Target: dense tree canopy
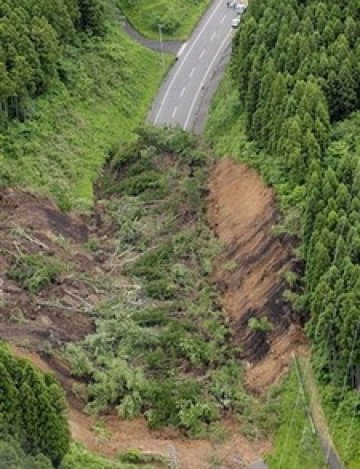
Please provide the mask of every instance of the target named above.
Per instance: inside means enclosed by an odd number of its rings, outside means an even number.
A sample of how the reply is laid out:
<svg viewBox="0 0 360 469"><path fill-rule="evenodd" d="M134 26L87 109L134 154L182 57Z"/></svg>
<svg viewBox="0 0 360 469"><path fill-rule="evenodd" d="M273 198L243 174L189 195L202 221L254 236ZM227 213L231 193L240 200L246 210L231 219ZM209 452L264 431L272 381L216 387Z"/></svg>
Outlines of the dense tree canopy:
<svg viewBox="0 0 360 469"><path fill-rule="evenodd" d="M329 0L318 1L280 0L253 0L250 4L235 42L232 70L246 114L246 125L249 136L258 142L259 146L283 157L284 163L295 182L304 183L311 159L321 159L329 141L330 122L341 120L359 107L360 75L359 57L360 45L360 8L358 0L349 0L342 2L342 7Z"/></svg>
<svg viewBox="0 0 360 469"><path fill-rule="evenodd" d="M326 154L323 166L313 164L310 178L307 184L307 198L305 203L303 236L305 241L304 246L306 263L305 282L306 305L310 310L310 319L307 326L308 331L313 340L315 351L315 364L322 378L331 380L341 386L344 382L351 386L357 385L360 359L359 339L360 335L360 200L359 184L360 168L359 162L360 142L359 136L360 116L359 114L337 128L337 141L331 144Z"/></svg>
<svg viewBox="0 0 360 469"><path fill-rule="evenodd" d="M360 188L359 143L360 115L356 115L339 126L338 122L343 120L360 107L360 0L344 0L340 3L329 0L251 0L235 40L231 72L238 86L240 99L245 116L247 134L266 158L273 158L281 169L283 177L292 188L303 187L302 247L306 263L303 284L303 297L301 302L309 319L307 330L313 341L314 362L321 378L339 385L359 386L360 378L360 217Z"/></svg>
<svg viewBox="0 0 360 469"><path fill-rule="evenodd" d="M16 118L22 120L26 117L26 103L29 98L39 95L45 91L57 73L58 60L61 56L64 45L74 40L76 33L82 31L92 34L102 34L103 28L102 11L98 0L55 0L50 2L45 0L3 0L0 5L0 126L6 124L9 119Z"/></svg>
<svg viewBox="0 0 360 469"><path fill-rule="evenodd" d="M8 467L24 467L45 468L52 467L51 462L55 467L59 466L69 447L70 434L66 417L64 396L54 378L50 375L43 375L32 366L28 361L14 358L4 346L0 343L0 459L2 453L9 452L9 458L20 465L13 466L9 463ZM34 461L31 466L29 460Z"/></svg>

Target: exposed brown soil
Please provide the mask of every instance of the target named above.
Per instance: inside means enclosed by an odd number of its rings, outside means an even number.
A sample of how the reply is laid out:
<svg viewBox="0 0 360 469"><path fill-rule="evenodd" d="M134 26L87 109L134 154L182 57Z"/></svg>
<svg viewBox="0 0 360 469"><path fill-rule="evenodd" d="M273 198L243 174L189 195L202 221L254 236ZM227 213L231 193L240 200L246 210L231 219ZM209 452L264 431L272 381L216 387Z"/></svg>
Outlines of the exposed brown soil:
<svg viewBox="0 0 360 469"><path fill-rule="evenodd" d="M273 234L273 227L279 222L279 214L276 208L274 192L265 186L258 173L244 165L240 165L230 159L223 159L213 169L210 185L210 218L219 239L225 246L225 250L218 260L215 279L222 293L222 304L231 321L234 340L242 349L242 356L247 362L246 380L250 389L261 393L266 387L275 382L287 368L292 354L296 350L303 347L305 342L302 332L289 306L282 298L282 293L286 288L284 273L294 267L296 262L292 252L294 241L288 236L281 236ZM248 326L249 319L267 317L274 327L271 333L251 330Z"/></svg>
<svg viewBox="0 0 360 469"><path fill-rule="evenodd" d="M9 341L15 354L29 359L44 372L54 372L65 390L69 404L69 420L73 437L92 450L111 456L120 450L139 449L145 452L167 455L174 450L182 469L210 469L212 456L220 460L222 469L244 468L269 449L269 441L250 441L240 435L238 423L224 422L229 434L225 442L215 443L205 440L190 441L175 431L152 432L148 429L145 420L122 421L115 415L107 415L97 419L83 412L84 403L73 392L73 386L76 382L66 362L57 351L66 343L83 338L94 330L92 311L98 303L109 297L124 280L118 274L114 256L116 246L112 240L113 227L104 204L99 201L90 217L82 219L78 217L61 213L51 201L22 191L8 189L0 191L0 265L2 269L2 295L0 305L0 337ZM16 255L20 253L39 254L54 257L70 267L57 282L33 295L5 275ZM101 246L93 253L83 245L90 238L97 238ZM100 432L94 426L100 422L103 428ZM111 276L111 290L105 285Z"/></svg>
<svg viewBox="0 0 360 469"><path fill-rule="evenodd" d="M182 469L209 469L211 458L215 456L221 463L221 469L241 468L258 459L260 455L269 450L269 441L249 441L241 435L235 422L225 422L229 435L225 442L215 443L204 440L188 441L175 431L151 432L143 419L122 422L116 415L103 416L100 420L105 431L100 432L93 428L99 421L83 412L83 403L73 392L74 380L67 364L55 351L66 342L78 340L94 330L92 311L98 303L109 297L123 280L118 274L113 260L116 247L112 241L113 226L106 212L106 204L98 203L92 216L84 219L71 215L62 214L51 201L34 196L26 192L7 189L0 191L0 266L2 270L2 295L0 305L0 337L11 341L15 353L29 359L43 370L55 372L66 392L70 407L69 418L73 437L92 450L111 456L120 450L137 448L145 452L168 455L174 448ZM210 189L211 218L217 233L226 248L217 265L215 279L222 291L224 308L231 320L235 341L243 348L243 358L248 361L247 382L250 388L258 392L274 382L287 366L292 352L303 344L304 340L299 327L294 323L291 311L280 297L285 287L282 274L295 263L292 253L292 240L272 235L272 228L278 219L273 193L262 182L255 172L230 160L224 160L217 164L212 174ZM34 296L5 275L18 252L54 256L70 267L56 283ZM252 316L267 316L275 326L270 336L248 330L247 323ZM83 246L89 237L95 236L102 246L93 253ZM105 285L111 275L111 290Z"/></svg>
<svg viewBox="0 0 360 469"><path fill-rule="evenodd" d="M167 429L160 432L154 432L149 430L144 419L140 418L132 421L122 421L115 415L107 415L97 419L86 414L81 409L81 404L72 393L72 386L74 381L64 363L61 367L56 358L41 357L38 353L29 351L23 348L13 346L12 350L14 354L20 357L29 359L44 372L55 372L62 385L66 389L69 405L69 421L73 438L82 443L90 450L112 457L118 452L135 448L147 454L158 454L167 458L174 453L182 469L210 469L212 456L222 463L221 469L245 469L261 455L270 450L270 445L268 441L249 441L239 433L238 423L227 420L224 424L229 436L224 442L217 443L206 440L189 440L181 436L178 432ZM102 431L95 429L100 427Z"/></svg>
<svg viewBox="0 0 360 469"><path fill-rule="evenodd" d="M91 257L81 245L88 239L88 229L85 223L77 217L61 213L51 201L39 198L26 192L5 189L0 191L0 263L2 275L1 281L0 332L1 337L19 345L30 344L41 347L79 339L83 337L93 329L92 320L87 310L89 299L95 291L84 281L80 281L81 277L90 275L94 267ZM61 261L65 267L70 267L69 272L65 270L58 282L45 289L35 296L21 287L7 276L10 265L15 261L16 257L22 254L41 254L50 258L55 258Z"/></svg>

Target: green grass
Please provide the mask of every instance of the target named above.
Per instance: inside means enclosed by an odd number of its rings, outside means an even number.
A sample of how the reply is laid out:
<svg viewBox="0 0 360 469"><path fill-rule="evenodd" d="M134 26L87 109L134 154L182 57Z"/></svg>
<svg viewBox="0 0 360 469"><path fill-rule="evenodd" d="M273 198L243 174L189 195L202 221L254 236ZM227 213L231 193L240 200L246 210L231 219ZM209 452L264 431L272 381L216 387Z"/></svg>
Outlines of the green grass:
<svg viewBox="0 0 360 469"><path fill-rule="evenodd" d="M49 257L42 255L37 255L19 254L14 259L13 263L7 275L21 284L26 289L31 292L35 293L55 282L58 277L65 269L63 265L51 257Z"/></svg>
<svg viewBox="0 0 360 469"><path fill-rule="evenodd" d="M348 469L360 469L360 421L359 414L360 400L359 393L355 390L345 392L339 406L339 390L329 386L323 387L320 386L320 390L323 406L327 419L331 435L342 460Z"/></svg>
<svg viewBox="0 0 360 469"><path fill-rule="evenodd" d="M142 123L166 70L160 66L161 62L159 55L140 46L132 41L114 24L109 24L106 38L89 40L78 48L67 48L61 67L64 82L57 81L51 88L51 92L32 102L32 117L24 124L12 124L8 130L0 135L0 185L16 185L34 189L46 194L51 194L64 209L74 208L85 209L92 205L93 193L93 183L108 151L113 145L131 140L133 136L132 130ZM173 58L166 56L166 68Z"/></svg>
<svg viewBox="0 0 360 469"><path fill-rule="evenodd" d="M246 153L248 143L243 128L243 119L236 85L232 80L228 69L213 99L206 124L205 133L206 138L212 145L216 155L221 157L226 156L231 156L236 157Z"/></svg>
<svg viewBox="0 0 360 469"><path fill-rule="evenodd" d="M237 85L233 80L228 69L214 97L205 128L205 136L212 146L216 157L229 156L256 169L261 175L266 183L274 187L278 196L278 201L285 216L286 229L293 231L294 219L298 221L299 215L298 208L304 200L304 187L300 186L296 187L290 183L287 177L287 173L282 166L281 160L275 156L267 154L263 151L257 149L255 144L247 139L245 128L245 116L238 96Z"/></svg>
<svg viewBox="0 0 360 469"><path fill-rule="evenodd" d="M197 23L209 4L211 0L139 0L135 1L129 0L118 0L118 4L124 13L135 28L145 36L151 38L159 38L159 32L158 25L162 23L163 29L164 39L186 39Z"/></svg>
<svg viewBox="0 0 360 469"><path fill-rule="evenodd" d="M305 398L299 391L299 384L295 369L292 369L287 378L281 390L279 416L280 414L280 424L274 439L274 444L272 453L266 458L270 469L321 469L327 467L325 463L323 454L318 437L313 431L306 411Z"/></svg>
<svg viewBox="0 0 360 469"><path fill-rule="evenodd" d="M154 429L169 426L177 427L190 437L204 437L212 434L222 414L243 413L254 403L242 386L242 367L236 358L237 351L228 340L230 333L226 319L218 304L217 293L211 282L212 264L220 248L207 223L206 201L207 173L211 160L207 147L198 145L195 137L177 129L164 130L151 127L139 131L139 140L127 148L121 148L115 153L102 184L102 198L107 207L107 215L116 227L112 277L124 278L127 289L110 292L108 301L98 306L93 314L97 330L82 341L68 346L67 351L75 375L86 378L88 396L87 411L98 413L115 407L120 418L134 418L140 415L146 416L149 426Z"/></svg>
<svg viewBox="0 0 360 469"><path fill-rule="evenodd" d="M136 462L132 463L124 461L124 458L120 455L114 459L108 459L98 454L91 453L82 446L77 444L72 444L69 453L65 456L60 469L154 469L153 465ZM134 456L139 453L133 452ZM141 461L141 458L137 459ZM159 465L155 466L159 468Z"/></svg>

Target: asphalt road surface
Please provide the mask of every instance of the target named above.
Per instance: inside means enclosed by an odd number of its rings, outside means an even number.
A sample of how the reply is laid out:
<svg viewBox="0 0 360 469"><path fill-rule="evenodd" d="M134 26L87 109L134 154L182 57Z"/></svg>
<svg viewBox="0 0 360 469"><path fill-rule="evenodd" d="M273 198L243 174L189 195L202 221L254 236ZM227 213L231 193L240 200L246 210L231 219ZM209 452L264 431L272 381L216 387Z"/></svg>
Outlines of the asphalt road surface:
<svg viewBox="0 0 360 469"><path fill-rule="evenodd" d="M194 130L199 110L206 91L224 55L229 49L234 32L231 26L232 20L237 16L234 10L226 6L226 0L214 0L194 31L190 39L182 48L180 57L170 71L160 90L158 95L154 102L148 118L149 122L158 125L179 126L186 130Z"/></svg>

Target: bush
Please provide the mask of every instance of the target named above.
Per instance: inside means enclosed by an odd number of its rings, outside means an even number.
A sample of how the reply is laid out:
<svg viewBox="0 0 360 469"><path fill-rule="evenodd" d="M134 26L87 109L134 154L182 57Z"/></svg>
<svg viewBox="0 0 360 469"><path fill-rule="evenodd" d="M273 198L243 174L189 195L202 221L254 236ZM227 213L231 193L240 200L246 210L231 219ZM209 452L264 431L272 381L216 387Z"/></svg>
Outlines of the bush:
<svg viewBox="0 0 360 469"><path fill-rule="evenodd" d="M167 189L166 181L162 175L155 171L150 171L143 173L128 177L128 178L119 184L118 190L119 192L129 196L138 196L145 192L149 192L152 197L160 197L164 195Z"/></svg>
<svg viewBox="0 0 360 469"><path fill-rule="evenodd" d="M262 317L258 319L259 318L251 317L248 322L248 326L251 330L266 333L270 332L273 330L273 326L269 319L266 317Z"/></svg>
<svg viewBox="0 0 360 469"><path fill-rule="evenodd" d="M180 423L186 430L189 436L198 438L205 437L208 429L208 425L219 418L219 412L215 405L207 403L203 403L197 402L188 404L186 401L182 406L179 412Z"/></svg>
<svg viewBox="0 0 360 469"><path fill-rule="evenodd" d="M146 289L147 295L151 298L161 300L169 300L175 298L176 294L176 286L167 279L163 278L148 282Z"/></svg>
<svg viewBox="0 0 360 469"><path fill-rule="evenodd" d="M31 292L35 293L47 286L55 282L64 270L64 266L59 262L52 258L41 255L35 255L21 254L16 256L8 273L9 278L13 279L20 283L23 287Z"/></svg>

